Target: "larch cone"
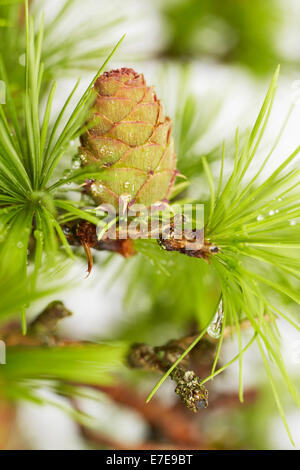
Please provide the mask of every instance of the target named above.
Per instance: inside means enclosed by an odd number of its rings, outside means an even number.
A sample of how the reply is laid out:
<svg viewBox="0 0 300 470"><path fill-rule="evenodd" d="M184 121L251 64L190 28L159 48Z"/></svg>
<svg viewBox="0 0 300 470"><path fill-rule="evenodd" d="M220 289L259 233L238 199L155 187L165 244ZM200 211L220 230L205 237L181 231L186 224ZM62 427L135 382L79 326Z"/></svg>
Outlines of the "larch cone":
<svg viewBox="0 0 300 470"><path fill-rule="evenodd" d="M88 190L97 204L111 204L118 211L120 204L120 198L127 198L128 207L134 204L141 204L148 207L159 201L167 200L171 192L176 176L176 158L172 133L172 124L170 118L165 115L161 104L156 95L152 86L147 86L143 75L129 68L123 68L103 73L96 81L94 87L96 98L92 108L88 123L89 128L81 137L80 153L82 166L95 165L104 170L100 178L90 184Z"/></svg>

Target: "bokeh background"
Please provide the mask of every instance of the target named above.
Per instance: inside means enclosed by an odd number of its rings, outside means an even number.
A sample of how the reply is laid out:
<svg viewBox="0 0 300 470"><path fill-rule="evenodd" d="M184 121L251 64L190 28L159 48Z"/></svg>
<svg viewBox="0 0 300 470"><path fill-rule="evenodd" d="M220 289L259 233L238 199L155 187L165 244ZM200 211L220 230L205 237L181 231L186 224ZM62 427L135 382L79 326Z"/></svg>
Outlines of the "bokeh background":
<svg viewBox="0 0 300 470"><path fill-rule="evenodd" d="M190 115L190 137L193 141L192 149L177 148L182 171L188 176L192 165L198 165L197 156L208 155L215 173L219 168L220 147L225 138L229 149L237 126L243 132L253 123L276 65L282 64L277 96L267 133L266 144L275 140L280 126L293 101L296 105L288 126L266 171L271 169L299 144L300 99L300 3L296 0L136 0L87 0L74 3L55 32L54 45L75 37L70 47L70 56L79 55L76 71L66 64L58 79L59 85L55 103L59 106L77 77L82 76L81 89L85 87L104 58L106 51L126 32L126 37L111 64L111 68L129 66L143 73L149 83L153 83L176 127L176 117L190 94L194 105L186 110ZM151 265L148 270L137 261L124 262L116 257L107 265L107 254L97 254L94 270L86 280L84 259L72 268L73 277L81 281L59 296L75 314L61 322L61 333L65 336L82 340L113 340L144 341L157 345L185 334L193 323L201 325L203 313L215 304L214 282L205 266L199 275L207 276L206 290L198 290L196 285L187 291L189 272L183 261L180 273L183 280L182 291L174 292L171 281ZM283 449L292 448L270 394L269 386L257 351L253 346L245 357L245 379L246 401L244 405L238 403L238 365L233 365L211 385L212 406L195 417L184 411L184 420L191 421L196 432L218 448ZM42 406L26 403L19 405L17 412L17 424L11 442L12 447L20 445L35 449L83 449L89 446L71 415L66 412L67 403L45 387L42 392L53 404ZM132 448L150 440L163 431L148 420L145 412L132 403L137 400L134 395L126 401L95 391L90 398L77 398L81 409L93 418L93 425L103 437L103 446L110 440ZM299 386L300 340L295 331L280 323L283 353L291 375ZM145 398L158 377L145 374L142 380L124 371L124 383ZM161 414L178 407L173 384L167 381L157 394ZM300 416L287 397L285 401L287 417L296 445L300 450ZM37 1L32 6L40 10L42 3L48 19L61 7L62 0ZM207 186L200 172L190 191L199 198L207 194ZM221 360L231 357L235 346L228 339ZM33 318L51 298L33 306L29 313ZM84 54L92 45L99 48L98 58ZM59 49L52 53L59 70ZM138 275L144 269L141 283Z"/></svg>

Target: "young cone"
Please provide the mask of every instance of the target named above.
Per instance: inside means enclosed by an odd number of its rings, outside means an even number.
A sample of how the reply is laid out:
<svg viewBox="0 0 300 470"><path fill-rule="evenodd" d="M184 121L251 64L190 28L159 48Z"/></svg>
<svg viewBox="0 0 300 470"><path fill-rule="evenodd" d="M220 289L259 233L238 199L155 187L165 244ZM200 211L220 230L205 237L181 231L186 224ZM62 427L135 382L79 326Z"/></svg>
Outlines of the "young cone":
<svg viewBox="0 0 300 470"><path fill-rule="evenodd" d="M88 190L97 204L112 204L118 212L120 198L125 199L129 206L135 204L142 204L147 207L158 201L167 199L174 183L176 175L176 159L173 139L171 135L171 119L164 115L162 106L152 87L147 86L143 75L127 68L122 68L102 74L95 83L96 98L88 124L88 130L81 137L81 144L80 151L82 166L95 165L105 169L100 179L88 185Z"/></svg>

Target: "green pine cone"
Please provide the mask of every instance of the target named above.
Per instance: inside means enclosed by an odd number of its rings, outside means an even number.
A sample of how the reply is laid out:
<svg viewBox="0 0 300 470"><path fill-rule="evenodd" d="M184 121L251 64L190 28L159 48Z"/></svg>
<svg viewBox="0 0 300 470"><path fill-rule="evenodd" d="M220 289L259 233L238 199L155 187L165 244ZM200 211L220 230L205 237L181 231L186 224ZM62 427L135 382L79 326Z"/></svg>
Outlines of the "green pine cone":
<svg viewBox="0 0 300 470"><path fill-rule="evenodd" d="M82 166L97 165L105 170L101 179L94 182L89 189L91 195L97 204L111 204L118 210L120 197L126 195L129 205L142 204L147 207L156 202L168 199L176 177L176 159L173 139L171 135L171 119L164 115L162 107L152 87L147 87L143 74L137 74L133 69L123 68L102 74L97 80L94 87L97 94L89 122L92 126L81 137L81 145L80 150Z"/></svg>

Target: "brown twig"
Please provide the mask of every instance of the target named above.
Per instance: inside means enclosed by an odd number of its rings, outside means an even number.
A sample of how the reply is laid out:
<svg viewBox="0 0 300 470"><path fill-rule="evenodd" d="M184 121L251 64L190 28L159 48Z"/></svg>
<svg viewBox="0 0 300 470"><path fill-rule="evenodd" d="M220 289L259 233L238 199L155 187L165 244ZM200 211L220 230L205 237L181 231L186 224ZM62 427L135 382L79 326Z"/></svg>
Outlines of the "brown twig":
<svg viewBox="0 0 300 470"><path fill-rule="evenodd" d="M185 338L178 340L173 340L160 347L152 347L146 344L133 344L128 356L128 362L131 367L157 371L166 372L180 357L185 350ZM208 392L201 382L200 378L196 375L194 371L189 368L189 358L188 356L170 372L170 378L176 382L176 387L175 392L180 398L187 408L196 413L201 409L207 407L208 403Z"/></svg>
<svg viewBox="0 0 300 470"><path fill-rule="evenodd" d="M4 450L8 448L8 445L12 437L13 433L13 429L15 422L16 414L15 407L9 402L5 400L0 400L0 450Z"/></svg>
<svg viewBox="0 0 300 470"><path fill-rule="evenodd" d="M88 275L90 274L93 264L93 258L91 249L98 251L108 251L117 253L126 258L132 257L136 254L134 247L133 240L129 238L125 239L111 239L105 236L100 240L97 238L96 225L84 220L77 220L61 226L70 245L79 246L81 245L84 249L88 262Z"/></svg>
<svg viewBox="0 0 300 470"><path fill-rule="evenodd" d="M151 426L159 430L168 440L177 445L184 445L196 448L201 447L206 444L203 434L195 422L190 416L186 416L183 409L178 409L174 407L170 407L163 404L158 399L153 399L150 403L146 404L146 396L141 394L134 389L123 384L116 386L95 387L105 393L113 400L117 403L131 408L138 412Z"/></svg>
<svg viewBox="0 0 300 470"><path fill-rule="evenodd" d="M118 441L112 439L108 437L102 433L91 430L83 426L80 426L80 430L82 435L88 442L101 448L106 448L116 450L201 450L204 448L197 446L192 446L178 445L167 443L161 443L149 441L145 442L141 444L131 444Z"/></svg>
<svg viewBox="0 0 300 470"><path fill-rule="evenodd" d="M130 444L114 440L97 431L81 426L81 431L85 439L97 446L121 450L160 450L164 449L177 450L189 450L214 449L213 445L207 441L196 422L185 414L184 410L178 406L172 407L168 407L155 398L148 404L146 404L146 396L135 391L137 390L122 384L115 386L97 386L93 387L103 392L119 405L125 406L135 410L155 429L159 431L162 442L152 441L147 441L140 444ZM242 406L237 393L222 393L212 398L211 403L210 410L222 408L229 410L236 407ZM244 392L244 404L248 405L256 401L258 394L254 388Z"/></svg>
<svg viewBox="0 0 300 470"><path fill-rule="evenodd" d="M56 345L69 342L56 337L56 329L59 322L63 319L73 314L71 311L67 309L61 301L53 301L29 324L26 337L21 334L19 322L13 322L0 330L0 336L5 342L6 346L40 346L44 344L51 345Z"/></svg>

